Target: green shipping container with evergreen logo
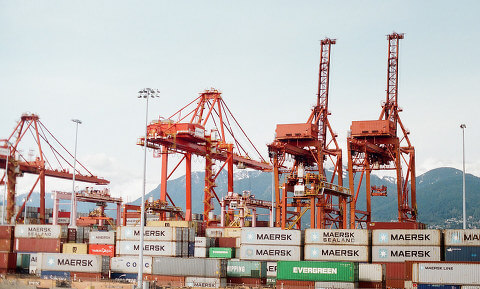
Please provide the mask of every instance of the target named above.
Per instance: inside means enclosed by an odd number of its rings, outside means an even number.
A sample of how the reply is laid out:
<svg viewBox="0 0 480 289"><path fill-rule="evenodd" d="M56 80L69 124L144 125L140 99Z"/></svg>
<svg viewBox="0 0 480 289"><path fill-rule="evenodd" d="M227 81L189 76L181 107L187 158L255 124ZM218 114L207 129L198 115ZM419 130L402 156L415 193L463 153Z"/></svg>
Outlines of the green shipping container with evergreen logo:
<svg viewBox="0 0 480 289"><path fill-rule="evenodd" d="M267 267L265 261L235 261L229 260L227 264L227 277L242 277L261 278L265 278L267 274Z"/></svg>
<svg viewBox="0 0 480 289"><path fill-rule="evenodd" d="M329 281L350 282L354 282L358 281L358 264L351 262L332 262L310 261L279 261L277 264L277 280L291 280L314 281Z"/></svg>
<svg viewBox="0 0 480 289"><path fill-rule="evenodd" d="M209 257L212 258L234 258L235 256L235 248L231 248L215 247L210 247L209 250Z"/></svg>

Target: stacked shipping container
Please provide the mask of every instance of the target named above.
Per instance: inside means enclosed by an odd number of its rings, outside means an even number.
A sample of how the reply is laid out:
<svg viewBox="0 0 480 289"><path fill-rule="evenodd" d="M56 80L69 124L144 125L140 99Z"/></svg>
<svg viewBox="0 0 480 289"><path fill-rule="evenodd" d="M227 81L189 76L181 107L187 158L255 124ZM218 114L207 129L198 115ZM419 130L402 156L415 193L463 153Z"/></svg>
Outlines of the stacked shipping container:
<svg viewBox="0 0 480 289"><path fill-rule="evenodd" d="M15 271L17 263L17 257L15 252L14 254L12 250L13 246L14 227L6 225L7 226L0 226L0 274L10 273Z"/></svg>
<svg viewBox="0 0 480 289"><path fill-rule="evenodd" d="M89 233L89 239L88 252L89 254L106 256L113 257L115 256L115 231L93 231Z"/></svg>
<svg viewBox="0 0 480 289"><path fill-rule="evenodd" d="M445 251L444 260L446 261L459 261L476 262L480 262L480 230L476 229L470 229L468 230L444 230L444 237Z"/></svg>

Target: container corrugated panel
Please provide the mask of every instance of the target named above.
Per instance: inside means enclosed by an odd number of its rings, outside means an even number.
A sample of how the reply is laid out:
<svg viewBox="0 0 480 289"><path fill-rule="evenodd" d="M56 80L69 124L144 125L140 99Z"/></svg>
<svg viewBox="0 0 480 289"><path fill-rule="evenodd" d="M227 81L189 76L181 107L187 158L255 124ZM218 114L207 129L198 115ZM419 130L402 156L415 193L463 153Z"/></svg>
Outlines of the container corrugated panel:
<svg viewBox="0 0 480 289"><path fill-rule="evenodd" d="M426 229L426 225L422 223L414 222L369 222L371 223L367 223L367 229L369 230L382 229L389 229L387 230L394 229Z"/></svg>
<svg viewBox="0 0 480 289"><path fill-rule="evenodd" d="M234 258L235 254L235 249L233 248L214 247L210 247L209 250L209 258Z"/></svg>
<svg viewBox="0 0 480 289"><path fill-rule="evenodd" d="M218 247L228 247L232 248L239 247L240 245L240 243L237 244L237 240L240 238L221 237L219 238L218 239Z"/></svg>
<svg viewBox="0 0 480 289"><path fill-rule="evenodd" d="M144 241L182 241L183 237L183 232L182 228L168 227L144 227ZM140 240L140 227L129 227L121 227L117 228L117 240Z"/></svg>
<svg viewBox="0 0 480 289"><path fill-rule="evenodd" d="M314 288L315 284L315 281L311 281L291 280L276 280L276 288L291 289L299 289L310 288Z"/></svg>
<svg viewBox="0 0 480 289"><path fill-rule="evenodd" d="M445 261L455 261L476 262L480 262L480 246L478 247L467 246L463 247L454 247L450 246L445 248Z"/></svg>
<svg viewBox="0 0 480 289"><path fill-rule="evenodd" d="M384 279L384 265L382 264L375 264L359 263L359 281L374 282L382 282Z"/></svg>
<svg viewBox="0 0 480 289"><path fill-rule="evenodd" d="M0 253L0 269L13 269L13 271L16 267L17 261L17 253L5 252L4 253Z"/></svg>
<svg viewBox="0 0 480 289"><path fill-rule="evenodd" d="M88 235L89 244L103 244L114 245L115 243L115 232L113 231L106 232L100 231L96 231L98 232L90 232Z"/></svg>
<svg viewBox="0 0 480 289"><path fill-rule="evenodd" d="M224 233L224 228L217 228L214 227L210 228L206 228L205 231L205 236L208 237L214 238L223 237Z"/></svg>
<svg viewBox="0 0 480 289"><path fill-rule="evenodd" d="M37 252L58 253L61 251L61 239L49 239L23 238L19 238L15 240L14 251L19 252Z"/></svg>
<svg viewBox="0 0 480 289"><path fill-rule="evenodd" d="M399 245L404 246L440 246L441 236L441 230L372 230L372 245L377 246L395 246Z"/></svg>
<svg viewBox="0 0 480 289"><path fill-rule="evenodd" d="M397 289L405 289L405 280L391 280L387 279L385 283L386 284L386 288Z"/></svg>
<svg viewBox="0 0 480 289"><path fill-rule="evenodd" d="M194 257L199 258L207 258L208 256L208 252L209 248L201 247L195 247L194 250Z"/></svg>
<svg viewBox="0 0 480 289"><path fill-rule="evenodd" d="M149 256L181 256L182 250L182 242L167 242L149 241L145 241L143 251L144 255ZM138 255L140 251L140 241L117 241L116 248L116 255Z"/></svg>
<svg viewBox="0 0 480 289"><path fill-rule="evenodd" d="M0 252L12 252L13 247L13 243L14 243L13 239L0 239Z"/></svg>
<svg viewBox="0 0 480 289"><path fill-rule="evenodd" d="M240 248L240 259L247 260L272 261L282 260L285 261L297 261L301 260L303 251L300 246L291 246L269 245L258 245L242 244Z"/></svg>
<svg viewBox="0 0 480 289"><path fill-rule="evenodd" d="M185 277L185 286L187 287L208 288L225 288L227 283L225 278L217 278L197 277Z"/></svg>
<svg viewBox="0 0 480 289"><path fill-rule="evenodd" d="M36 274L37 272L37 253L30 253L29 271L29 274Z"/></svg>
<svg viewBox="0 0 480 289"><path fill-rule="evenodd" d="M444 230L444 242L445 246L480 246L480 229L467 229L465 230L459 229L457 230Z"/></svg>
<svg viewBox="0 0 480 289"><path fill-rule="evenodd" d="M115 257L111 258L110 266L111 272L124 273L138 273L139 268L138 267L139 262L139 258L135 256L130 256L126 257ZM143 273L148 274L152 274L152 268L153 258L148 256L143 256L143 262L144 264L143 269Z"/></svg>
<svg viewBox="0 0 480 289"><path fill-rule="evenodd" d="M89 254L106 256L113 257L115 256L115 247L114 245L98 244L89 244L88 247L89 250L88 251Z"/></svg>
<svg viewBox="0 0 480 289"><path fill-rule="evenodd" d="M102 274L100 273L96 273L76 272L72 272L70 273L71 279L72 281L81 282L85 282L100 281L102 278Z"/></svg>
<svg viewBox="0 0 480 289"><path fill-rule="evenodd" d="M331 262L309 261L279 261L277 264L277 280L293 280L316 281L354 282L358 281L358 264L351 262Z"/></svg>
<svg viewBox="0 0 480 289"><path fill-rule="evenodd" d="M283 230L280 228L273 228L269 227L265 228L261 227L242 227L241 243L244 244L274 245L291 246L300 246L302 243L301 234L301 230Z"/></svg>
<svg viewBox="0 0 480 289"><path fill-rule="evenodd" d="M229 260L227 264L227 277L237 277L260 278L266 278L267 274L267 266L266 262L260 261L243 261Z"/></svg>
<svg viewBox="0 0 480 289"><path fill-rule="evenodd" d="M0 228L0 239L13 239L14 233L15 226L6 225L1 225Z"/></svg>
<svg viewBox="0 0 480 289"><path fill-rule="evenodd" d="M336 245L313 245L305 245L304 250L304 259L307 260L330 261L346 261L365 262L369 261L369 246L358 246Z"/></svg>
<svg viewBox="0 0 480 289"><path fill-rule="evenodd" d="M388 280L398 280L402 279L402 280L406 279L406 263L408 262L387 262L389 263L384 263L385 267L385 279Z"/></svg>
<svg viewBox="0 0 480 289"><path fill-rule="evenodd" d="M224 237L230 237L237 238L241 237L241 234L242 228L238 228L234 227L235 228L228 227L224 229Z"/></svg>
<svg viewBox="0 0 480 289"><path fill-rule="evenodd" d="M315 282L315 289L354 289L359 288L357 283L351 282Z"/></svg>
<svg viewBox="0 0 480 289"><path fill-rule="evenodd" d="M375 282L363 281L359 281L358 284L358 288L363 288L367 289L368 288L372 288L379 289L384 288L386 287L384 283L385 282Z"/></svg>
<svg viewBox="0 0 480 289"><path fill-rule="evenodd" d="M223 259L214 259L192 258L157 257L153 257L153 266L152 273L156 275L186 276L184 275L210 277L219 278L226 277L227 260Z"/></svg>
<svg viewBox="0 0 480 289"><path fill-rule="evenodd" d="M88 248L87 244L83 243L64 243L62 246L62 253L71 254L88 254Z"/></svg>
<svg viewBox="0 0 480 289"><path fill-rule="evenodd" d="M415 263L412 268L412 281L421 284L447 284L480 285L480 264L476 263Z"/></svg>
<svg viewBox="0 0 480 289"><path fill-rule="evenodd" d="M416 287L419 289L429 289L433 288L438 289L459 289L463 288L462 286L458 285L447 285L429 284L416 284Z"/></svg>
<svg viewBox="0 0 480 289"><path fill-rule="evenodd" d="M334 245L360 245L369 246L369 237L368 230L354 229L305 229L305 244L311 244Z"/></svg>
<svg viewBox="0 0 480 289"><path fill-rule="evenodd" d="M71 276L70 277L70 272L64 271L41 271L41 273L40 275L42 279L62 280L70 280Z"/></svg>
<svg viewBox="0 0 480 289"><path fill-rule="evenodd" d="M41 271L58 271L81 272L86 272L97 273L108 272L110 262L110 258L103 256L84 254L67 254L45 253L40 254L39 262L37 264L37 269Z"/></svg>
<svg viewBox="0 0 480 289"><path fill-rule="evenodd" d="M195 223L192 221L147 221L147 226L150 227L174 227L189 228L193 228L195 227Z"/></svg>
<svg viewBox="0 0 480 289"><path fill-rule="evenodd" d="M277 262L267 262L267 276L270 277L276 277L277 275Z"/></svg>
<svg viewBox="0 0 480 289"><path fill-rule="evenodd" d="M193 242L195 241L196 231L195 233L196 229L197 228L188 228L188 242Z"/></svg>
<svg viewBox="0 0 480 289"><path fill-rule="evenodd" d="M174 276L154 275L147 275L147 277L145 278L144 276L144 280L146 279L146 280L155 282L156 287L157 286L161 286L180 287L184 287L185 283L185 277L181 276Z"/></svg>
<svg viewBox="0 0 480 289"><path fill-rule="evenodd" d="M372 246L372 262L393 262L416 261L440 261L440 247L424 246Z"/></svg>
<svg viewBox="0 0 480 289"><path fill-rule="evenodd" d="M60 225L15 225L15 238L38 238L36 239L42 238L57 239L62 237L62 230Z"/></svg>
<svg viewBox="0 0 480 289"><path fill-rule="evenodd" d="M195 237L195 247L205 247L203 248L214 247L215 245L215 238L207 237Z"/></svg>
<svg viewBox="0 0 480 289"><path fill-rule="evenodd" d="M243 277L227 277L227 284L230 285L252 285L256 286L265 285L266 283L266 279L259 278Z"/></svg>

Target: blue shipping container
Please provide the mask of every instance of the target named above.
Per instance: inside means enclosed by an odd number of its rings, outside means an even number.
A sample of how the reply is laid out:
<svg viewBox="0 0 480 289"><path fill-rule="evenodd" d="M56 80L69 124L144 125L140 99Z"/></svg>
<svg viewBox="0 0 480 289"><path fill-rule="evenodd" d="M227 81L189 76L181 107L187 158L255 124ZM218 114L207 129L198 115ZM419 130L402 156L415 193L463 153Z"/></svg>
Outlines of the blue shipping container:
<svg viewBox="0 0 480 289"><path fill-rule="evenodd" d="M70 280L70 272L62 271L41 271L41 278L44 279L63 280Z"/></svg>
<svg viewBox="0 0 480 289"><path fill-rule="evenodd" d="M110 275L110 279L115 280L137 280L138 276L138 274L136 273L117 273L119 272L113 273L113 271Z"/></svg>
<svg viewBox="0 0 480 289"><path fill-rule="evenodd" d="M188 245L188 255L189 257L193 257L194 256L195 246L195 242L189 242Z"/></svg>
<svg viewBox="0 0 480 289"><path fill-rule="evenodd" d="M425 284L418 284L417 287L419 289L428 289L432 288L441 289L461 289L461 286L459 285L443 285Z"/></svg>
<svg viewBox="0 0 480 289"><path fill-rule="evenodd" d="M450 246L445 248L445 261L458 261L475 262L479 262L480 260L480 247L466 247L468 246L456 247Z"/></svg>

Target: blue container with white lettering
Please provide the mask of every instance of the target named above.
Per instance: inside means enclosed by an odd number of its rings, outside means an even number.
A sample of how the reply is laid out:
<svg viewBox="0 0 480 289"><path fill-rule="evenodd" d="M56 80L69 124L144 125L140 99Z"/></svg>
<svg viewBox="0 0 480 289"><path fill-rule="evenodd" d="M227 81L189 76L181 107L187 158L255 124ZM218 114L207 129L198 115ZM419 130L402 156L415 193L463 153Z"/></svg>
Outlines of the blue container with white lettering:
<svg viewBox="0 0 480 289"><path fill-rule="evenodd" d="M480 262L480 247L465 246L459 247L455 246L449 246L445 248L445 261L457 261L476 262Z"/></svg>
<svg viewBox="0 0 480 289"><path fill-rule="evenodd" d="M70 280L70 272L62 271L41 271L41 278L43 279L62 280Z"/></svg>
<svg viewBox="0 0 480 289"><path fill-rule="evenodd" d="M461 289L461 286L459 285L446 285L428 284L417 284L417 289L434 289L432 288L439 289Z"/></svg>
<svg viewBox="0 0 480 289"><path fill-rule="evenodd" d="M138 276L138 274L136 273L113 273L113 271L110 275L110 279L115 280L135 280L133 281L137 280Z"/></svg>

